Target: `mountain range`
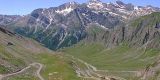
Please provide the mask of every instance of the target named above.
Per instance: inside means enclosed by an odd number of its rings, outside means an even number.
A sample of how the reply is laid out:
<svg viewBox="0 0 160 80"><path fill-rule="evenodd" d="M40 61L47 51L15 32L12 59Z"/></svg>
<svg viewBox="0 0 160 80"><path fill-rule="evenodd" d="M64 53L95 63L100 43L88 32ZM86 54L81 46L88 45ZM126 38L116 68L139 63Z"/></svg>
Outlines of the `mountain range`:
<svg viewBox="0 0 160 80"><path fill-rule="evenodd" d="M79 4L75 2L71 2L63 4L57 7L43 8L37 9L32 12L30 14L22 16L12 15L14 16L1 15L0 20L0 24L3 25L7 26L15 32L25 36L33 38L38 41L42 43L49 48L54 50L65 47L70 46L84 39L88 36L88 27L89 29L92 24L92 26L96 26L105 30L111 29L126 25L126 23L129 23L129 21L139 17L142 16L150 14L154 12L159 12L160 10L159 8L150 6L143 7L141 6L135 6L131 4L126 4L121 1L116 1L116 3L104 3L99 0L90 0L89 2L81 4Z"/></svg>
<svg viewBox="0 0 160 80"><path fill-rule="evenodd" d="M0 15L0 80L23 80L21 79L28 80L160 80L160 60L159 56L160 52L160 8L149 5L144 7L145 6L136 6L130 3L126 4L121 1L117 1L114 3L105 3L99 0L90 0L86 3L80 4L76 2L72 2L66 3L56 7L42 8L36 9L29 14L21 16L19 15Z"/></svg>

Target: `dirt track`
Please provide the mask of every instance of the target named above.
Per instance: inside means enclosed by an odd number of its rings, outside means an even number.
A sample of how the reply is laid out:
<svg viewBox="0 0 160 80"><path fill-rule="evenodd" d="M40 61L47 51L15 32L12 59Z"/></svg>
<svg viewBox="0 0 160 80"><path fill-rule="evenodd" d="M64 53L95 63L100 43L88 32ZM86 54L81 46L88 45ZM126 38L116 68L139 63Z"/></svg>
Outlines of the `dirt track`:
<svg viewBox="0 0 160 80"><path fill-rule="evenodd" d="M106 72L109 70L99 70L95 67L93 65L89 64L86 62L80 59L73 57L75 56L67 55L68 56L72 58L73 60L73 62L78 61L81 63L85 64L85 65L87 69L88 70L85 70L81 69L75 62L74 69L75 69L78 76L84 78L89 78L97 80L103 80L101 79L106 80L110 80L110 78L113 78L117 80L127 80L121 77L115 76L108 76L97 73L98 72Z"/></svg>
<svg viewBox="0 0 160 80"><path fill-rule="evenodd" d="M44 80L42 76L40 74L41 69L42 71L43 65L39 63L33 63L23 69L17 72L9 74L4 75L0 75L0 80L1 80L8 77L22 73L28 69L32 67L30 66L34 66L38 65L39 67L36 73L37 77L41 80Z"/></svg>

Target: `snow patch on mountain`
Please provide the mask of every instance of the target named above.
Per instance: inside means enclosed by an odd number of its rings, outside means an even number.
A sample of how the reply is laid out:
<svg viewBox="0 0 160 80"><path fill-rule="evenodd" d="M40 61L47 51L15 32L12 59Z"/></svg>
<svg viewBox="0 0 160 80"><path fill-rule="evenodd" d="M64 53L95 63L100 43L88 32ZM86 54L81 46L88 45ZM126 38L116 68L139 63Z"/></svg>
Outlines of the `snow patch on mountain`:
<svg viewBox="0 0 160 80"><path fill-rule="evenodd" d="M60 41L57 47L58 49L62 43L63 43L66 38L68 34L66 31L65 34L61 36L60 40L59 38Z"/></svg>
<svg viewBox="0 0 160 80"><path fill-rule="evenodd" d="M71 8L73 7L69 7L61 10L56 10L55 12L59 14L66 15L75 9Z"/></svg>
<svg viewBox="0 0 160 80"><path fill-rule="evenodd" d="M53 20L52 15L52 13L48 11L49 20L49 24L47 25L46 29L48 29L50 25L51 25Z"/></svg>
<svg viewBox="0 0 160 80"><path fill-rule="evenodd" d="M106 30L108 30L108 28L104 27L106 26L100 25L100 27Z"/></svg>
<svg viewBox="0 0 160 80"><path fill-rule="evenodd" d="M138 10L139 9L138 6L134 6L134 10Z"/></svg>
<svg viewBox="0 0 160 80"><path fill-rule="evenodd" d="M89 2L87 6L89 8L96 9L100 9L104 8L104 6L102 2L98 0L93 0L89 1Z"/></svg>
<svg viewBox="0 0 160 80"><path fill-rule="evenodd" d="M107 30L109 29L104 26L98 23L95 23L96 25L103 29Z"/></svg>

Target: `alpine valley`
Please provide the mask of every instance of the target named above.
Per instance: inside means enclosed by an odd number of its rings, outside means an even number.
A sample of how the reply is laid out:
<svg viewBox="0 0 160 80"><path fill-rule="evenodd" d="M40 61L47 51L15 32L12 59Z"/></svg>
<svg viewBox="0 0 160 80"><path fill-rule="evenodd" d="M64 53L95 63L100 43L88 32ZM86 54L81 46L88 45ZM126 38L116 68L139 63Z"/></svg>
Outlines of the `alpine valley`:
<svg viewBox="0 0 160 80"><path fill-rule="evenodd" d="M130 3L124 3L121 1L117 1L114 3L105 3L99 0L90 0L86 3L80 4L76 2L71 2L63 4L57 7L44 8L40 8L33 11L30 14L22 16L18 15L0 15L0 80L160 80L160 8L149 5L147 6L136 6Z"/></svg>

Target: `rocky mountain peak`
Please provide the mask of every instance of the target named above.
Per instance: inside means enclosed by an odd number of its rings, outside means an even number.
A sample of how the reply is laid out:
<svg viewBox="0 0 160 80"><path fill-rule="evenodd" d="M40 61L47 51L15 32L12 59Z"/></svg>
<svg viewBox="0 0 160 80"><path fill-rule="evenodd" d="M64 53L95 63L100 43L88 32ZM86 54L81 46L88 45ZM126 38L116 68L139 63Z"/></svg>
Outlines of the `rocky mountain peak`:
<svg viewBox="0 0 160 80"><path fill-rule="evenodd" d="M7 25L15 21L16 21L22 17L18 15L0 15L0 24L3 25Z"/></svg>
<svg viewBox="0 0 160 80"><path fill-rule="evenodd" d="M98 26L98 28L106 30L111 29L118 26L122 24L123 25L125 21L131 20L133 18L150 14L157 11L158 9L160 12L159 8L154 7L150 6L144 7L137 6L137 7L129 3L129 4L124 3L121 1L116 1L116 3L106 3L102 2L99 0L91 0L87 3L81 4L79 4L75 2L69 2L61 5L57 7L45 8L40 8L35 10L30 14L17 20L16 19L5 16L0 16L0 24L11 24L16 27L16 32L30 37L31 33L33 36L32 37L40 42L44 43L46 46L52 49L57 49L63 47L69 46L78 42L87 36L87 32L86 31L90 25ZM157 23L157 28L159 28L159 23ZM95 23L97 24L92 24Z"/></svg>
<svg viewBox="0 0 160 80"><path fill-rule="evenodd" d="M116 0L116 4L121 5L125 5L125 3L123 3L123 2L118 0L117 2Z"/></svg>
<svg viewBox="0 0 160 80"><path fill-rule="evenodd" d="M62 9L72 7L70 8L74 8L79 4L75 2L67 2L69 3L65 3L59 6L58 8Z"/></svg>
<svg viewBox="0 0 160 80"><path fill-rule="evenodd" d="M54 12L64 15L66 15L75 9L78 5L76 2L69 2L67 3L66 3L56 8L58 9Z"/></svg>
<svg viewBox="0 0 160 80"><path fill-rule="evenodd" d="M130 11L134 10L134 5L130 3L126 4L123 2L119 0L115 2L117 3L115 4L117 8L125 9L126 10Z"/></svg>
<svg viewBox="0 0 160 80"><path fill-rule="evenodd" d="M99 0L90 0L87 5L87 7L98 10L99 9L105 8L104 7L103 3Z"/></svg>
<svg viewBox="0 0 160 80"><path fill-rule="evenodd" d="M89 2L101 2L101 0L89 0Z"/></svg>

